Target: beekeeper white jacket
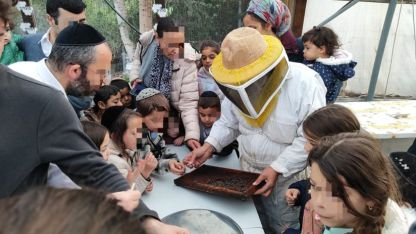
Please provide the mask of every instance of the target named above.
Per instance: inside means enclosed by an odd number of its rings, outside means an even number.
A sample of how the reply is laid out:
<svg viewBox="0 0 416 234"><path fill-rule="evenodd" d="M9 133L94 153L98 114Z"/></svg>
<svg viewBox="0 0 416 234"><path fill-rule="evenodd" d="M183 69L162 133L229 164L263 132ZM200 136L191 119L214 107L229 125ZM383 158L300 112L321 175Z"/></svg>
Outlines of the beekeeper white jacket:
<svg viewBox="0 0 416 234"><path fill-rule="evenodd" d="M326 101L325 99L326 89L323 82L318 73L302 64L296 63L290 63L290 67L287 79L282 87L277 106L265 122L262 128L251 127L245 120L239 110L226 97L222 104L222 111L220 119L213 125L210 135L205 141L215 147L218 152L238 137L239 142L240 160L241 169L249 171L258 172L269 166L284 176L289 176L304 169L306 165L307 155L304 149L306 141L303 135L302 123L307 116L315 110L325 105Z"/></svg>

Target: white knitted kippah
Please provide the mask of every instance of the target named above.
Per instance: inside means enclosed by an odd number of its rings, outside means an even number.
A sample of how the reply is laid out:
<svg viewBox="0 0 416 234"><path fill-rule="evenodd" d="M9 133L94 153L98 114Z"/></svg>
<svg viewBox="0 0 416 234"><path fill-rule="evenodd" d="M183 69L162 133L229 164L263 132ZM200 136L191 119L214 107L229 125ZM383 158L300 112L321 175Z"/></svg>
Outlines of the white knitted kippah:
<svg viewBox="0 0 416 234"><path fill-rule="evenodd" d="M136 101L140 101L141 100L146 99L160 93L161 92L157 90L152 88L146 88L141 91L140 92L137 96L136 99Z"/></svg>

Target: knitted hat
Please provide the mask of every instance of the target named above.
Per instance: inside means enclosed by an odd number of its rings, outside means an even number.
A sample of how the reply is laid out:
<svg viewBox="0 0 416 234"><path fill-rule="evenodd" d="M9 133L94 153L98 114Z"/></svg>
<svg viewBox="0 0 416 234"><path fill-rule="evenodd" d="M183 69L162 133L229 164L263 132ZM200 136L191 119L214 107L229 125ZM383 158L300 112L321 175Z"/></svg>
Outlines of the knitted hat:
<svg viewBox="0 0 416 234"><path fill-rule="evenodd" d="M266 22L271 24L276 29L276 33L279 37L285 33L290 29L291 16L288 7L280 0L251 0L247 9L247 12L250 12L256 15L262 19Z"/></svg>
<svg viewBox="0 0 416 234"><path fill-rule="evenodd" d="M101 44L106 41L105 37L99 32L91 26L74 22L61 31L58 35L55 41L55 44L65 46L93 46Z"/></svg>
<svg viewBox="0 0 416 234"><path fill-rule="evenodd" d="M394 152L390 154L390 157L396 170L397 170L404 179L415 187L416 187L416 155L406 152Z"/></svg>
<svg viewBox="0 0 416 234"><path fill-rule="evenodd" d="M141 90L139 94L136 97L136 101L140 101L141 100L146 99L155 95L161 93L161 92L155 89L151 88L146 88L142 90Z"/></svg>
<svg viewBox="0 0 416 234"><path fill-rule="evenodd" d="M101 124L109 130L109 132L114 132L114 124L118 118L123 112L126 108L122 106L114 106L105 110L105 111L102 116L101 120Z"/></svg>

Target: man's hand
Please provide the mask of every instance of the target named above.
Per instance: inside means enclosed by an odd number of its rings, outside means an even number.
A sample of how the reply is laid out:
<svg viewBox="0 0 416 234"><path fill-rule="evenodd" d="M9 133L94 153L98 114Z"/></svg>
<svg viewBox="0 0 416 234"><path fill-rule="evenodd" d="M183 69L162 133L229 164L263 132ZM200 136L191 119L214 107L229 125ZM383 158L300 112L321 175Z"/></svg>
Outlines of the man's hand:
<svg viewBox="0 0 416 234"><path fill-rule="evenodd" d="M289 206L293 206L298 198L300 194L300 191L297 189L291 188L293 189L288 189L286 192L285 197L286 195L286 200Z"/></svg>
<svg viewBox="0 0 416 234"><path fill-rule="evenodd" d="M213 152L212 147L210 144L206 143L204 145L196 149L189 153L185 156L183 161L186 166L190 168L198 167L202 165L212 154Z"/></svg>
<svg viewBox="0 0 416 234"><path fill-rule="evenodd" d="M193 150L194 150L201 147L200 143L199 142L199 141L192 139L190 139L186 141L187 146L191 148Z"/></svg>
<svg viewBox="0 0 416 234"><path fill-rule="evenodd" d="M145 231L146 229L146 233L151 234L190 234L190 232L186 229L171 225L165 224L153 218L148 218L144 219L142 223Z"/></svg>
<svg viewBox="0 0 416 234"><path fill-rule="evenodd" d="M263 171L253 184L253 185L257 185L264 181L266 181L265 182L264 186L259 189L255 192L255 195L260 195L260 194L264 196L269 196L276 184L277 178L279 174L279 173L269 166L270 167L265 168Z"/></svg>
<svg viewBox="0 0 416 234"><path fill-rule="evenodd" d="M138 191L133 191L129 190L127 191L117 192L109 194L108 197L111 198L118 200L118 205L128 212L132 212L139 204L139 200L141 196L140 192Z"/></svg>

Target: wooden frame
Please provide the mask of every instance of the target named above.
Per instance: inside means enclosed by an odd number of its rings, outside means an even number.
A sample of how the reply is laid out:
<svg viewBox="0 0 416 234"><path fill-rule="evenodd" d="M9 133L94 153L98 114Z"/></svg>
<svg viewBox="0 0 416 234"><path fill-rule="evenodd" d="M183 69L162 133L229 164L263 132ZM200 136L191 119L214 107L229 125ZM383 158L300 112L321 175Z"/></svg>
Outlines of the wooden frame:
<svg viewBox="0 0 416 234"><path fill-rule="evenodd" d="M300 37L302 34L304 19L306 6L307 0L286 0L286 3L289 8L291 12L292 18L292 26L291 28L293 33L295 37Z"/></svg>

